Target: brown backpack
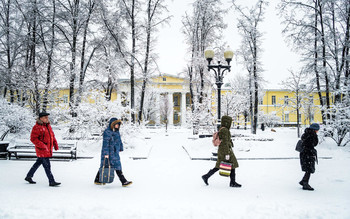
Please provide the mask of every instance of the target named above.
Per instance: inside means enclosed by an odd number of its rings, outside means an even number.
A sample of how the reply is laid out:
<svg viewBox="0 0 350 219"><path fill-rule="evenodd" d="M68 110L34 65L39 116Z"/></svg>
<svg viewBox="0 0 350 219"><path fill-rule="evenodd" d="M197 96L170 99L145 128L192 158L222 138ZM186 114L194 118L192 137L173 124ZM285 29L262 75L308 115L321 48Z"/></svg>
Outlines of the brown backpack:
<svg viewBox="0 0 350 219"><path fill-rule="evenodd" d="M221 127L217 133L216 131L213 135L212 141L213 145L217 147L218 146L221 144L221 139L219 137L219 132L222 128Z"/></svg>

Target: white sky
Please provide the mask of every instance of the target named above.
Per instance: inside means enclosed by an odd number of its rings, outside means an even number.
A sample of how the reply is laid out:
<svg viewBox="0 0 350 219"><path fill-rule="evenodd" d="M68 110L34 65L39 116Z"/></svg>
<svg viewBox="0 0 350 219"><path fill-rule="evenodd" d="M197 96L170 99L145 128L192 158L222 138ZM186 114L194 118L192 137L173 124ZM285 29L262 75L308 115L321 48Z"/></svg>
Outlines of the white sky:
<svg viewBox="0 0 350 219"><path fill-rule="evenodd" d="M278 1L273 0L269 5L265 15L265 19L261 26L261 30L265 33L263 43L264 50L262 60L264 70L263 77L267 82L264 87L267 88L279 88L281 81L289 77L289 69L298 70L298 56L293 52L291 52L291 48L287 46L281 33L282 29L281 21L277 14L276 7ZM160 29L158 44L156 50L159 55L158 65L161 72L176 75L184 70L186 66L185 57L187 46L184 42L184 36L181 31L182 24L181 20L186 11L192 13L191 0L176 0L168 2L168 8L173 18L168 25ZM224 34L224 39L234 52L240 47L241 40L236 27L236 20L233 8L225 17L225 22L229 25ZM232 71L225 76L226 79L237 74L246 74L246 70L234 59L232 64ZM229 7L232 5L230 0L223 0L225 6ZM240 0L237 2L247 4L246 1ZM248 4L255 4L256 1L252 2Z"/></svg>

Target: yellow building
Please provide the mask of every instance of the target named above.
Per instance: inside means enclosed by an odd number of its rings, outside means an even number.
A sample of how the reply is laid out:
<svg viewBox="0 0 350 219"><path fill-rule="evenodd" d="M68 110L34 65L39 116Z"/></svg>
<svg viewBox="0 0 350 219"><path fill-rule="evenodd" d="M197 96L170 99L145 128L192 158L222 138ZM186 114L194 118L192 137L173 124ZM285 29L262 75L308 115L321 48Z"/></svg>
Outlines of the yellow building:
<svg viewBox="0 0 350 219"><path fill-rule="evenodd" d="M313 123L322 123L321 107L319 97L317 93L315 92L311 94L306 94L302 93L298 95L303 97L300 101L302 102L302 106L299 110L299 115L297 115L296 106L296 94L288 90L282 89L268 89L264 91L264 95L262 99L259 104L259 110L268 115L275 115L280 118L283 125L297 125L297 116L299 116L299 120L301 124L305 125ZM326 94L324 91L322 94L322 98L326 99ZM333 98L335 97L331 96L331 104L333 104Z"/></svg>
<svg viewBox="0 0 350 219"><path fill-rule="evenodd" d="M191 101L190 96L189 81L184 78L166 74L163 74L149 79L146 90L152 89L156 94L156 102L159 102L159 98L167 96L170 109L167 120L169 125L182 125L186 124L186 114L190 109L190 105ZM280 119L282 125L296 125L297 121L297 115L292 99L295 98L295 94L287 90L279 89L265 89L259 104L259 110L262 114L269 115L274 115ZM306 125L314 122L321 123L322 119L320 108L320 102L317 93L313 93L302 100L306 108L301 108L299 113L300 123ZM111 102L119 101L122 106L127 106L130 101L130 79L119 79L117 90L111 94ZM69 88L56 89L50 93L51 107L55 107L68 108L69 100ZM217 91L215 85L205 84L204 95L213 99L209 102L214 119L216 119ZM104 91L92 90L85 95L86 98L82 101L92 103L98 102L104 98ZM135 80L135 100L139 97L142 84L142 80ZM160 107L158 103L154 124L161 124L165 119L160 117ZM226 83L221 92L223 100L227 94L232 92ZM240 118L236 119L236 123L242 124L244 120L242 115ZM226 114L221 107L221 115ZM333 104L333 95L331 101ZM321 95L325 96L325 92Z"/></svg>

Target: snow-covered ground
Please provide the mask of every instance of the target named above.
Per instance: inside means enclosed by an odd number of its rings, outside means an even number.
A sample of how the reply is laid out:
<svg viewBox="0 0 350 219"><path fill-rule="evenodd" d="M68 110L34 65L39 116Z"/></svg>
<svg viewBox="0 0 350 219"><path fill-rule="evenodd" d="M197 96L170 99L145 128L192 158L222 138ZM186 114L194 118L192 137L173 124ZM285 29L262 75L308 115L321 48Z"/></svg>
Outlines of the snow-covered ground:
<svg viewBox="0 0 350 219"><path fill-rule="evenodd" d="M144 218L312 218L350 218L350 147L340 148L335 146L334 142L328 139L318 146L319 157L331 158L333 159L319 159L319 163L316 167L316 173L311 176L310 184L316 191L303 191L298 183L302 177L297 153L294 149L297 139L295 129L285 128L277 128L277 132L259 131L258 136L250 136L249 131L231 130L232 133L245 135L249 142L243 138L235 139L235 153L240 165L237 171L237 181L242 184L242 188L229 188L229 179L216 174L209 179L209 187L203 183L201 176L216 165L214 161L202 160L193 160L189 158L210 158L213 149L210 138L201 139L192 138L190 129L171 129L166 134L164 130L141 130L137 139L128 139L128 149L121 153L123 169L126 178L135 182L129 187L123 188L117 178L113 184L99 186L92 184L99 166L101 141L79 142L79 153L95 157L91 159L82 159L70 162L52 161L52 171L57 181L62 182L62 186L54 188L49 187L43 168L39 168L33 179L38 183L34 185L26 183L23 179L35 160L0 160L0 218ZM251 141L253 139L273 139L273 141ZM131 159L131 157L142 158L148 159Z"/></svg>

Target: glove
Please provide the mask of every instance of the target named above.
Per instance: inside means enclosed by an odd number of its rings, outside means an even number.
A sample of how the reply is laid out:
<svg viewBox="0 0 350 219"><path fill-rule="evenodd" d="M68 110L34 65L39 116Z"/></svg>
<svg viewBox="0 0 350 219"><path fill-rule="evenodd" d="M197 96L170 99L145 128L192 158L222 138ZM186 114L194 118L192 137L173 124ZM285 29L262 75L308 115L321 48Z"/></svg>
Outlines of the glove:
<svg viewBox="0 0 350 219"><path fill-rule="evenodd" d="M225 159L228 160L230 159L230 155L225 155Z"/></svg>

